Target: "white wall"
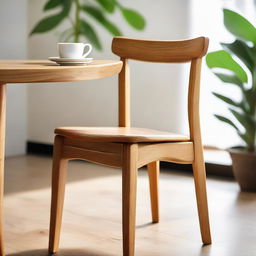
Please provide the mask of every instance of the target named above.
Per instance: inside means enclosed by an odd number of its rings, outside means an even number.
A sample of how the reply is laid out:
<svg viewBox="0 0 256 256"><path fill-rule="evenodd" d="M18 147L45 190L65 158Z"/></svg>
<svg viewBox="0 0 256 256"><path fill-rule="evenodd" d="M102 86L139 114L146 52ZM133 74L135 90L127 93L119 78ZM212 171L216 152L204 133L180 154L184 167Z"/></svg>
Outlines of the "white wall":
<svg viewBox="0 0 256 256"><path fill-rule="evenodd" d="M27 57L27 0L0 0L0 7L0 59L26 59ZM25 144L27 136L27 119L26 96L26 87L23 85L8 85L7 94L7 125L6 148L6 155L9 156L23 154L25 153Z"/></svg>
<svg viewBox="0 0 256 256"><path fill-rule="evenodd" d="M27 139L33 141L52 143L53 139L53 130L56 126L65 125L117 125L117 78L108 78L103 80L74 83L33 85L29 86L28 109L26 108L27 96L27 87L23 85L8 85L7 116L7 155L25 154L25 143ZM208 35L211 39L210 50L220 49L218 44L220 40L228 41L232 38L225 30L222 24L222 15L221 8L225 6L232 7L253 18L255 13L252 4L253 0L243 2L236 0L220 0L209 2L202 0L162 0L158 1L138 0L125 0L124 4L135 8L145 15L147 22L146 31L138 32L131 29L117 13L114 18L126 36L160 39L178 39L202 35ZM184 132L186 130L183 122L186 118L186 101L184 96L186 92L186 81L182 79L186 68L180 68L176 66L142 63L132 63L132 120L134 125ZM27 45L29 49L29 58L45 58L56 55L55 46L58 40L58 33L63 29L58 29L50 33L34 36L27 40L28 32L43 15L41 10L45 1L37 1L29 0L28 13L26 0L0 0L0 59L20 59L27 58ZM202 129L205 144L216 145L222 147L226 147L239 142L235 133L229 127L214 119L213 113L226 112L225 105L211 95L211 91L216 90L223 91L223 86L204 65L202 77ZM104 52L93 51L92 56L96 58L116 58L110 51L111 37L100 27L96 27L104 44ZM233 91L226 88L226 93L234 95ZM25 135L28 128L28 137ZM28 126L27 123L27 111L28 113Z"/></svg>
<svg viewBox="0 0 256 256"><path fill-rule="evenodd" d="M117 79L113 77L102 80L63 84L49 84L30 86L28 96L28 140L47 143L53 143L53 131L56 126L74 125L89 126L110 126L117 125ZM175 65L139 63L132 63L132 99L132 121L134 126L142 126L175 131L184 131L184 126L180 122L185 119L186 101L184 97L183 76L183 68L179 68ZM141 32L134 31L126 24L118 13L114 17L115 21L122 29L123 33L127 36L152 39L180 39L188 37L190 16L189 18L190 0L162 0L158 1L140 0L124 0L123 4L134 8L144 14L147 21L147 27L145 31ZM34 36L29 39L29 57L45 59L49 56L56 56L56 48L58 29L50 33ZM96 27L104 45L104 52L93 51L92 56L97 59L116 58L111 52L111 36L100 27ZM43 16L41 11L44 1L29 0L29 30Z"/></svg>

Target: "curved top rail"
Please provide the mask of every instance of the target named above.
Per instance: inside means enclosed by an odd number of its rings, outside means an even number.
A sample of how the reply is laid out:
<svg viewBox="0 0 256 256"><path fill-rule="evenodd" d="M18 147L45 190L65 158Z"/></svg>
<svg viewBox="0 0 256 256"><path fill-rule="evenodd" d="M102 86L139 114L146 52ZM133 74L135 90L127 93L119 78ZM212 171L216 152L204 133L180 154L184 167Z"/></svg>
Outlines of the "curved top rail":
<svg viewBox="0 0 256 256"><path fill-rule="evenodd" d="M188 62L195 58L199 58L203 57L206 53L208 48L209 39L205 37L200 37L192 39L187 40L171 41L157 41L134 39L122 37L114 37L112 44L112 51L117 55L123 58L152 62L162 62L166 63L171 62L175 63L184 62Z"/></svg>

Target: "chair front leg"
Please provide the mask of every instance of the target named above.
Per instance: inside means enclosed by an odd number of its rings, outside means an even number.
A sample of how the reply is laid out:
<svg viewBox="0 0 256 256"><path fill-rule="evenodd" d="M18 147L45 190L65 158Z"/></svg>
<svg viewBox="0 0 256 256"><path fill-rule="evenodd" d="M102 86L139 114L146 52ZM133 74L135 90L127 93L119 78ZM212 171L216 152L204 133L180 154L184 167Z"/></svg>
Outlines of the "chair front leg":
<svg viewBox="0 0 256 256"><path fill-rule="evenodd" d="M67 165L68 161L66 159L62 159L61 154L62 156L63 142L63 137L56 135L54 145L53 161L52 176L52 186L51 209L50 225L49 248L49 253L52 254L56 253L59 249L60 231L61 227L63 207L64 201L65 185L66 181Z"/></svg>
<svg viewBox="0 0 256 256"><path fill-rule="evenodd" d="M208 209L207 197L206 184L206 177L205 164L203 155L203 151L200 146L198 149L195 153L195 158L194 162L192 166L193 167L193 171L195 186L197 202L198 213L200 225L201 235L203 243L204 244L211 244L211 238L210 227Z"/></svg>
<svg viewBox="0 0 256 256"><path fill-rule="evenodd" d="M123 234L123 256L134 256L135 248L135 233L136 211L136 201L137 179L137 172L138 144L124 144L123 155L122 178L122 212Z"/></svg>
<svg viewBox="0 0 256 256"><path fill-rule="evenodd" d="M155 161L155 162L150 163L147 165L149 178L150 192L151 205L152 221L154 223L158 223L159 221L159 191L158 193L159 178L160 166L159 161Z"/></svg>

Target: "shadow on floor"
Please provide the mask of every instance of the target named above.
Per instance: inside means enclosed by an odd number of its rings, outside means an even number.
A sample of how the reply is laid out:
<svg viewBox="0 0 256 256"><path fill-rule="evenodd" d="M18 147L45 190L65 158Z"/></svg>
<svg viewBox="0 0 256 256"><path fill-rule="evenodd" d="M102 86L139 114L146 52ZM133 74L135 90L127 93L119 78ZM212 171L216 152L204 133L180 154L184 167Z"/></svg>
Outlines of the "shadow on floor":
<svg viewBox="0 0 256 256"><path fill-rule="evenodd" d="M18 252L18 253L9 254L6 256L52 256L50 255L59 256L111 256L114 254L111 254L111 255L104 252L89 251L85 249L63 249L59 252L55 254L48 254L48 251L45 249L37 249L39 250L34 250ZM212 246L208 245L206 246L202 246L199 251L198 254L198 256L203 255L207 255L210 253L211 247Z"/></svg>
<svg viewBox="0 0 256 256"><path fill-rule="evenodd" d="M7 158L5 162L5 194L10 194L41 189L47 188L51 188L51 180L52 158L47 156L29 155L24 156ZM87 180L96 179L100 178L105 177L121 176L121 170L117 168L106 167L95 164L89 163L85 161L80 161L76 160L69 162L68 171L68 178L67 182L77 182ZM178 170L176 171L172 170L172 174L181 176L186 177L191 177L191 173L185 172ZM170 169L164 168L161 167L161 174L170 174ZM227 182L232 183L235 181L229 180L215 179L221 182L225 187ZM146 173L146 168L141 168L140 170Z"/></svg>
<svg viewBox="0 0 256 256"><path fill-rule="evenodd" d="M44 156L29 155L19 157L7 158L5 162L5 194L9 194L22 192L36 190L51 187L51 180L52 158ZM89 163L84 161L70 161L68 168L68 178L67 182L76 182L98 178L104 177L108 177L121 175L120 169L112 168L108 168L94 164Z"/></svg>
<svg viewBox="0 0 256 256"><path fill-rule="evenodd" d="M110 254L103 253L101 252L89 251L85 249L62 249L59 253L53 254L48 254L48 251L45 249L37 249L39 250L34 250L18 252L18 253L9 254L6 256L48 256L52 255L57 256L110 256Z"/></svg>

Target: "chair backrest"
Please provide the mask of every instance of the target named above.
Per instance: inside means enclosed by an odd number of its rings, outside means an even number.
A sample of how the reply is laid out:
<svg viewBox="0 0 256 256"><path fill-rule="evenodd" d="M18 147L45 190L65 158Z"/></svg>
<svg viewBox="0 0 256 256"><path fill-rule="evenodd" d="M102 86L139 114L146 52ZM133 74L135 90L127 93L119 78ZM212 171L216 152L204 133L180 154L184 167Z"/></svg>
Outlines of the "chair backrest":
<svg viewBox="0 0 256 256"><path fill-rule="evenodd" d="M199 111L200 82L201 64L202 58L207 52L209 42L208 38L200 37L188 40L172 41L159 41L143 40L120 37L114 37L112 44L112 52L119 56L123 62L123 68L119 75L119 127L130 127L130 79L128 59L151 62L168 63L178 63L191 62L189 79L188 102L188 115L191 141L197 137L201 140L200 132Z"/></svg>

